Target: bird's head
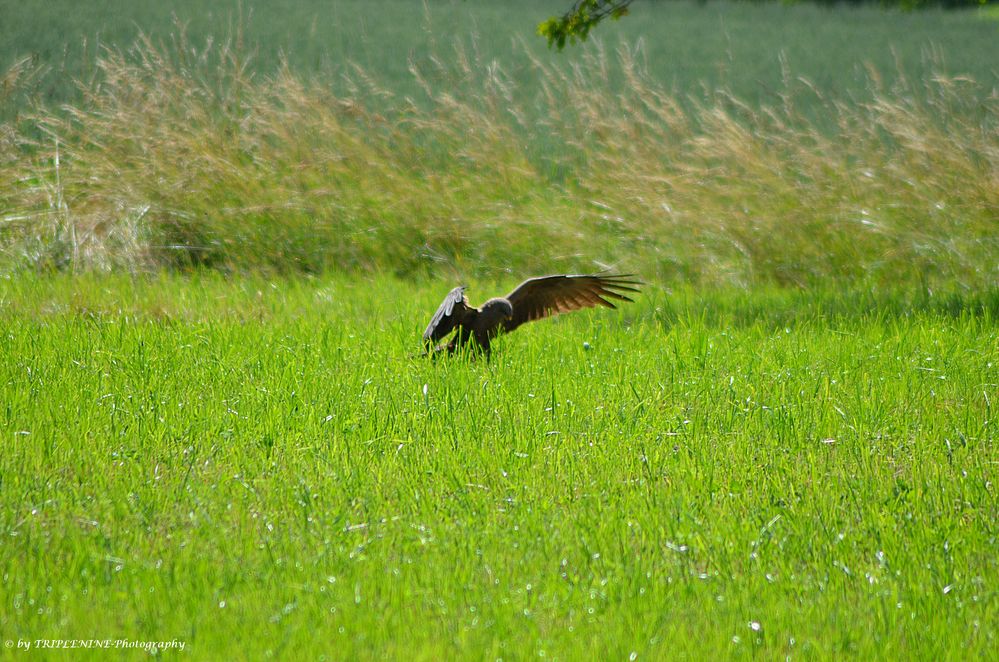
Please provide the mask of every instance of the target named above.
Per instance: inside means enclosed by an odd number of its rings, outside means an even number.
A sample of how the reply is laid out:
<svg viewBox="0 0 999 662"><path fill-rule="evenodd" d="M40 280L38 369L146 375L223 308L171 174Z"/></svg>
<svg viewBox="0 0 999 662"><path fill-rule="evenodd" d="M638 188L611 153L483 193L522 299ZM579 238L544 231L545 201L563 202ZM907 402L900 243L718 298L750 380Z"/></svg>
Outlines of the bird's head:
<svg viewBox="0 0 999 662"><path fill-rule="evenodd" d="M502 298L493 298L484 303L482 307L482 312L492 318L499 320L506 320L512 318L513 314L513 307L509 300Z"/></svg>

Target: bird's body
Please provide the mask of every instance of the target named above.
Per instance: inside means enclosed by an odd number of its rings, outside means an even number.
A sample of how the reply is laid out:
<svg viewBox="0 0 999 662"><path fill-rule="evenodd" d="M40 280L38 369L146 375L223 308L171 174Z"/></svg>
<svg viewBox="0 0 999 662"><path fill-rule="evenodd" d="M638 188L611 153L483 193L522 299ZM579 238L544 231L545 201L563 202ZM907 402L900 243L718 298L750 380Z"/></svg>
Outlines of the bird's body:
<svg viewBox="0 0 999 662"><path fill-rule="evenodd" d="M488 354L492 341L499 333L511 331L526 322L561 313L599 305L615 309L610 299L632 301L624 292L637 292L639 283L626 275L556 275L528 279L507 296L489 299L479 308L471 307L464 293L466 286L454 288L446 297L436 312L423 335L424 342L431 346L432 352L441 351L453 352L470 344ZM458 329L450 343L436 347L432 346Z"/></svg>

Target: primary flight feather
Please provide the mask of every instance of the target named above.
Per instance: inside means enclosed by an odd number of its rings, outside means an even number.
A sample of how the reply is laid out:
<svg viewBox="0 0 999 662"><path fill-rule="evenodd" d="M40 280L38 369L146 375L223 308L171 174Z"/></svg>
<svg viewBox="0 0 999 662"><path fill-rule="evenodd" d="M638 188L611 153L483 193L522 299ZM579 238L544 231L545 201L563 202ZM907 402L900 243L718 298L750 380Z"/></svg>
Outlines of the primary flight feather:
<svg viewBox="0 0 999 662"><path fill-rule="evenodd" d="M509 332L527 322L562 313L595 306L616 307L611 300L632 301L626 293L639 291L637 286L642 284L630 275L553 275L527 279L506 296L489 299L479 308L471 307L465 294L465 286L457 287L450 291L432 318L423 335L424 342L430 345L439 342L457 329L455 336L447 345L435 348L452 352L471 342L488 354L491 340L502 331Z"/></svg>

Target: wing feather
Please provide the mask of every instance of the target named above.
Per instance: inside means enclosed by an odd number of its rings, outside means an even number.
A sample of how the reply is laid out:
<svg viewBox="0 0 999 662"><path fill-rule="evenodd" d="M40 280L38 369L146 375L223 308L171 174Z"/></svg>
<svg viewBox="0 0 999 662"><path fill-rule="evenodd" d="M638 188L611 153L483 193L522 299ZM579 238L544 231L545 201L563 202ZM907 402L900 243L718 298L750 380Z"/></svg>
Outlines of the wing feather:
<svg viewBox="0 0 999 662"><path fill-rule="evenodd" d="M627 293L639 291L638 286L642 284L631 275L554 275L528 279L522 283L506 297L513 306L513 317L504 323L505 330L510 331L527 322L553 315L596 306L615 308L613 301L632 301Z"/></svg>
<svg viewBox="0 0 999 662"><path fill-rule="evenodd" d="M463 322L469 312L474 309L470 307L464 293L466 286L459 286L449 292L433 316L423 335L423 339L425 343L437 342L448 335L459 325Z"/></svg>

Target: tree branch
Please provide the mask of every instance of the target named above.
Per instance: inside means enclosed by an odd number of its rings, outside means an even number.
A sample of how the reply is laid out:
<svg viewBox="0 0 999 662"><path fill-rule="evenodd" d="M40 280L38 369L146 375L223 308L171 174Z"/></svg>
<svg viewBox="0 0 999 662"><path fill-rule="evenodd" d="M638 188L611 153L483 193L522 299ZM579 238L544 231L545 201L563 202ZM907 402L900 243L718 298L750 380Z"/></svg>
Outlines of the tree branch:
<svg viewBox="0 0 999 662"><path fill-rule="evenodd" d="M554 16L538 25L537 32L548 40L549 47L554 45L560 50L564 49L567 39L571 44L586 40L591 29L608 17L615 20L627 15L629 6L633 0L576 0L570 9L560 17Z"/></svg>

